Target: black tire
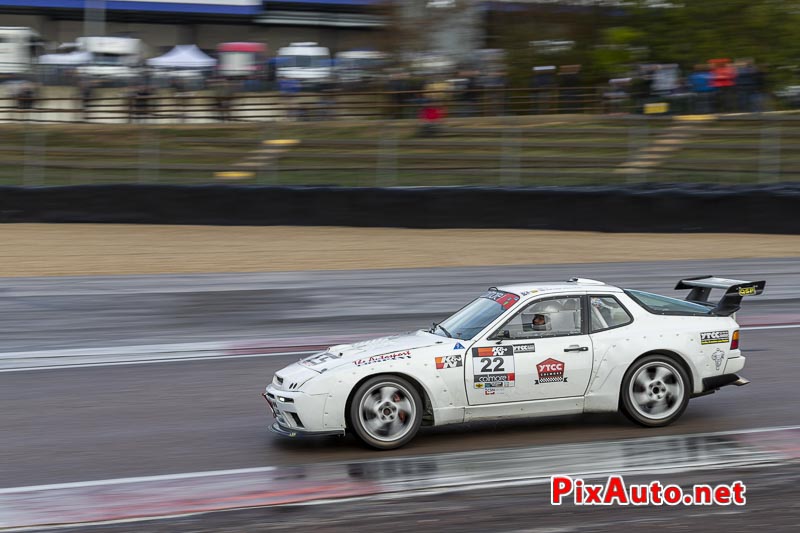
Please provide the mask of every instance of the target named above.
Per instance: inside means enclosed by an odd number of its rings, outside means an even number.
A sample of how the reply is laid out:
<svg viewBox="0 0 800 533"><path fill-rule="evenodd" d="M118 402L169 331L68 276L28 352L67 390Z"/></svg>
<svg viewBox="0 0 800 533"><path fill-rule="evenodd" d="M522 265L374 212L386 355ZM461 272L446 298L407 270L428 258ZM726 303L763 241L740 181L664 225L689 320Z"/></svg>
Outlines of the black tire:
<svg viewBox="0 0 800 533"><path fill-rule="evenodd" d="M654 354L643 357L630 366L623 378L620 393L620 410L633 422L646 427L661 427L669 425L680 417L687 407L692 390L692 384L688 374L682 365L671 356L660 354Z"/></svg>
<svg viewBox="0 0 800 533"><path fill-rule="evenodd" d="M370 447L381 450L395 449L404 445L415 436L421 424L423 413L423 403L417 388L403 378L387 375L378 375L367 380L356 390L349 407L349 418L353 431L360 440Z"/></svg>

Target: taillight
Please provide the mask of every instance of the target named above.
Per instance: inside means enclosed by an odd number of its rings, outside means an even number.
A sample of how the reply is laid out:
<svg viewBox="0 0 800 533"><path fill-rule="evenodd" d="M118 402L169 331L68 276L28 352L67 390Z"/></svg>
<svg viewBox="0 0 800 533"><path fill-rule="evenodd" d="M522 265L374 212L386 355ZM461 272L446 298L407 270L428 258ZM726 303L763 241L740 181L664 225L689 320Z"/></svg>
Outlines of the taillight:
<svg viewBox="0 0 800 533"><path fill-rule="evenodd" d="M740 332L741 331L737 330L733 332L731 344L730 348L731 350L735 350L739 348L739 336Z"/></svg>

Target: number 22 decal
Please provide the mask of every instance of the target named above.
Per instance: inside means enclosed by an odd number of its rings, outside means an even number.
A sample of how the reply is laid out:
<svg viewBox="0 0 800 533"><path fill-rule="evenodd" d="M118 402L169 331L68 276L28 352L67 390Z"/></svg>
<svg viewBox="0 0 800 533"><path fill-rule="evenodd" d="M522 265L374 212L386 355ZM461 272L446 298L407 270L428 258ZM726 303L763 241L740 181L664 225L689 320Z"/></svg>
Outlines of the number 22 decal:
<svg viewBox="0 0 800 533"><path fill-rule="evenodd" d="M503 365L504 361L503 357L496 357L492 358L488 357L482 357L480 360L484 365L481 370L481 373L499 372L503 372L505 371L502 365ZM491 368L492 362L496 363L494 369Z"/></svg>

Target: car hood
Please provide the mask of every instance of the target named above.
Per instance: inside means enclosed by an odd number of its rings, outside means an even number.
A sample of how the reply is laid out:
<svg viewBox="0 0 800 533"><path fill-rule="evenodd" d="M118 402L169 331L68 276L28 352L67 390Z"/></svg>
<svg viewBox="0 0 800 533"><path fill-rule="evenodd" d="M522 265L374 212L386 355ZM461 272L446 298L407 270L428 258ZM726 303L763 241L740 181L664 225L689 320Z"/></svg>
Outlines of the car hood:
<svg viewBox="0 0 800 533"><path fill-rule="evenodd" d="M298 364L321 373L346 364L357 364L363 360L367 360L371 357L386 356L388 361L391 356L406 357L411 355L411 350L444 343L447 339L422 330L414 332L368 340L351 344L345 344L333 346L324 351L302 359Z"/></svg>

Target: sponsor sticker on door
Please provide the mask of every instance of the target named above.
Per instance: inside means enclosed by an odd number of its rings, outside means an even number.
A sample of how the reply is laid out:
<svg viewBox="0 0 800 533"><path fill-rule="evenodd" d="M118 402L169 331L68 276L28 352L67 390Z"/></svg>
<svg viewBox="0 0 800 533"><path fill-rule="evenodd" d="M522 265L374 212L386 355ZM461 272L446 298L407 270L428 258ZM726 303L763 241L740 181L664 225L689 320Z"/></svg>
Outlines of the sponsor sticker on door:
<svg viewBox="0 0 800 533"><path fill-rule="evenodd" d="M537 369L538 379L534 380L536 385L545 383L560 382L567 382L567 378L564 376L565 368L565 364L562 362L552 358L549 358L536 365Z"/></svg>
<svg viewBox="0 0 800 533"><path fill-rule="evenodd" d="M527 343L529 344L523 344L517 345L514 347L515 353L526 353L535 352L535 344L531 343Z"/></svg>
<svg viewBox="0 0 800 533"><path fill-rule="evenodd" d="M499 387L513 387L515 383L514 346L491 346L493 347L472 348L474 383L474 387L480 389Z"/></svg>
<svg viewBox="0 0 800 533"><path fill-rule="evenodd" d="M700 343L703 345L729 343L729 333L726 329L721 331L703 332L700 333Z"/></svg>

